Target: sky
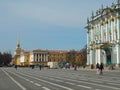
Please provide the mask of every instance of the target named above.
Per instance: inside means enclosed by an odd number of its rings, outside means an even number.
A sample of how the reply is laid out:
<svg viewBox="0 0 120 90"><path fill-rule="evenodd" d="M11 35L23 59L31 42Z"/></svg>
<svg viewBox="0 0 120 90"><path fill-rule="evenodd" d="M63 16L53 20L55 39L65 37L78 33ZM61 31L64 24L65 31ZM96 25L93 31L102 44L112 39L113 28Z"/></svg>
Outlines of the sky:
<svg viewBox="0 0 120 90"><path fill-rule="evenodd" d="M97 12L95 11L101 8L102 3L104 7L109 6L111 6L112 2L116 2L118 0L0 0L0 52L4 52L9 51L13 53L17 45L18 36L20 35L20 44L22 49L27 50L43 49L54 50L70 50L74 49L75 50L79 50L83 48L86 45L87 41L87 36L85 27L87 24L87 17L91 17L92 11Z"/></svg>

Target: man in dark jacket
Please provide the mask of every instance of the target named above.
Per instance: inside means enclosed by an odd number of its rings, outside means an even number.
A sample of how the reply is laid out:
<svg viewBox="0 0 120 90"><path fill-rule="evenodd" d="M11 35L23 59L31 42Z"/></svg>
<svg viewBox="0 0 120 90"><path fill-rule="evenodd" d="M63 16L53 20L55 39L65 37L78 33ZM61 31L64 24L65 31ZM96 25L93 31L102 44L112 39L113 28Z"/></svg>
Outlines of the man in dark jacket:
<svg viewBox="0 0 120 90"><path fill-rule="evenodd" d="M100 69L100 73L102 76L103 72L102 70L104 69L103 63L101 63L99 69Z"/></svg>

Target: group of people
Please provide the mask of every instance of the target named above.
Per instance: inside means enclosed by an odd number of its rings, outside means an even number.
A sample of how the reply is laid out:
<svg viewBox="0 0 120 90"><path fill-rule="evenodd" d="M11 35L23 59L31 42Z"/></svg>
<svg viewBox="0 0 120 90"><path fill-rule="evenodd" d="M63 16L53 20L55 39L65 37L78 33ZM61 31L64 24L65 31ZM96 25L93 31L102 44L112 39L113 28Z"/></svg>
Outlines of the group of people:
<svg viewBox="0 0 120 90"><path fill-rule="evenodd" d="M104 66L103 63L99 64L99 63L96 64L97 74L98 74L102 75L103 73Z"/></svg>

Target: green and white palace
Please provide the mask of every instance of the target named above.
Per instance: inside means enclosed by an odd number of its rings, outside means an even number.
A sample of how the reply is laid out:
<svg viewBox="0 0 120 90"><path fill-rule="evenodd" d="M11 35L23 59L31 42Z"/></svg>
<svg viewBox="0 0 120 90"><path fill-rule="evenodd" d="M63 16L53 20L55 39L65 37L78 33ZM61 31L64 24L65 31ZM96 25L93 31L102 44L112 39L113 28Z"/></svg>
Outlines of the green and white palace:
<svg viewBox="0 0 120 90"><path fill-rule="evenodd" d="M101 5L101 8L94 13L93 11L91 17L87 19L87 27L86 25L87 31L87 65L95 65L97 63L103 63L103 64L108 66L111 65L115 66L120 67L120 0L117 0L117 2L112 4L110 7L103 7L103 5Z"/></svg>

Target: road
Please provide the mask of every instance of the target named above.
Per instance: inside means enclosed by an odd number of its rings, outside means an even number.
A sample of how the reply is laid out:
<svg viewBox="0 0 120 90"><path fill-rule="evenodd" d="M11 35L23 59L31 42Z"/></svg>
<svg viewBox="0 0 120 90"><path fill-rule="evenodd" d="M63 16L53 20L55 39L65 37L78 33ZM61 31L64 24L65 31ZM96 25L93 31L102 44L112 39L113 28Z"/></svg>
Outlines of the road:
<svg viewBox="0 0 120 90"><path fill-rule="evenodd" d="M120 71L102 71L105 73L102 75L98 75L97 76L96 71L81 70L73 71L75 70L57 69L49 69L43 68L45 69L40 70L37 68L33 69L29 68L18 68L17 70L14 68L13 67L9 68L2 68L4 67L0 68L0 90L120 90Z"/></svg>

